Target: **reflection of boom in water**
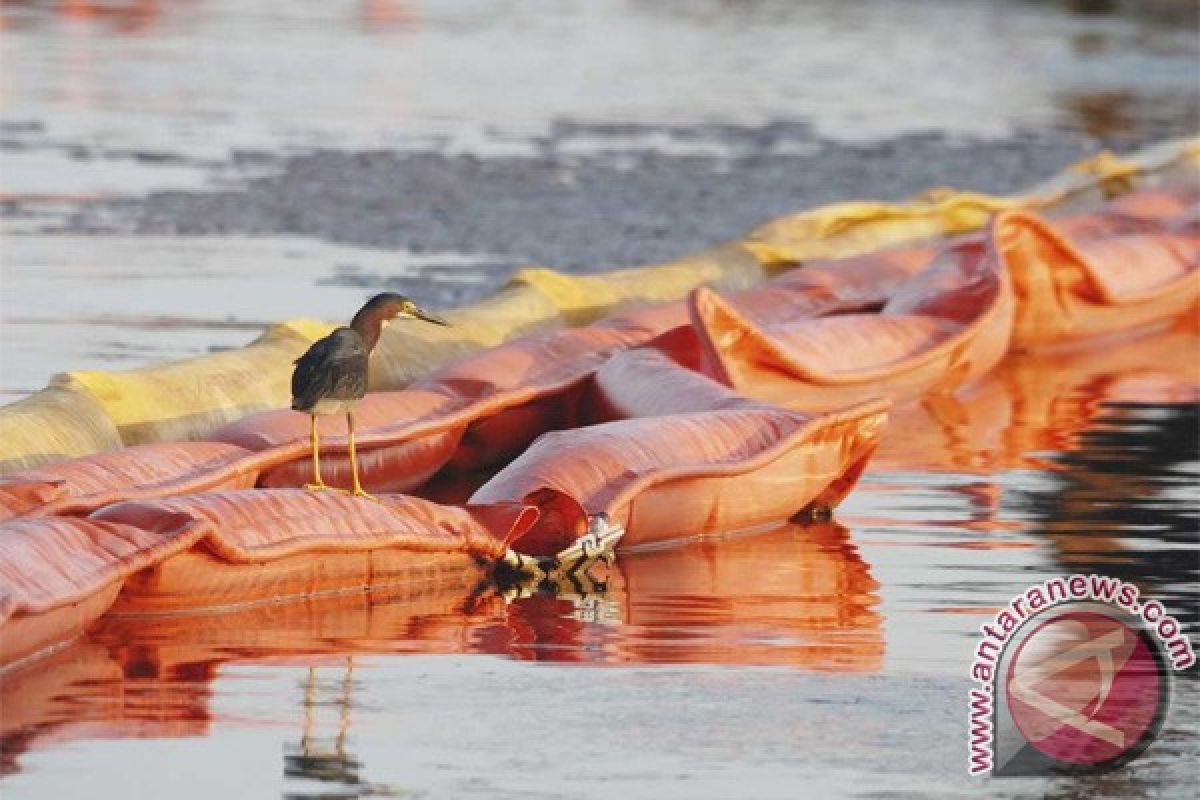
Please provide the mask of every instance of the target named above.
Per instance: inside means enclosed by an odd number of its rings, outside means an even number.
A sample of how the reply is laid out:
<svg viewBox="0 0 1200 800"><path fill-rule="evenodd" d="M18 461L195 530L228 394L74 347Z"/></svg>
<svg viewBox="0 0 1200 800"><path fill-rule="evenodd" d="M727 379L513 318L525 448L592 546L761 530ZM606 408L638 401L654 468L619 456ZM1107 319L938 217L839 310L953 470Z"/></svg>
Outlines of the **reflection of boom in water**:
<svg viewBox="0 0 1200 800"><path fill-rule="evenodd" d="M895 469L990 475L1009 469L1059 470L1039 455L1047 451L1065 452L1080 448L1082 434L1095 425L1109 403L1131 402L1180 404L1193 403L1200 394L1200 372L1194 360L1200 341L1193 323L1186 319L1161 331L1123 340L1120 347L1089 348L1012 356L980 381L956 393L929 395L916 402L894 406L879 449L870 465L873 472Z"/></svg>
<svg viewBox="0 0 1200 800"><path fill-rule="evenodd" d="M876 610L878 586L843 526L829 522L789 525L754 534L699 541L689 546L632 552L618 559L600 582L583 592L562 587L556 594L541 586L541 592L514 599L507 608L505 626L513 637L494 650L518 659L584 662L592 664L671 663L770 664L818 670L869 672L879 669L885 649L881 617Z"/></svg>
<svg viewBox="0 0 1200 800"><path fill-rule="evenodd" d="M363 781L364 766L348 749L354 683L351 659L362 653L488 653L525 661L582 662L598 666L661 663L775 664L812 670L870 672L882 667L885 645L877 583L844 526L829 522L788 525L755 534L704 540L678 547L629 553L610 565L602 561L549 592L546 585L505 597L488 584L472 592L469 584L402 585L211 613L105 616L79 641L0 681L0 772L16 771L21 755L33 748L80 738L207 736L212 719L213 683L222 664L304 659L312 664L347 659L338 697L322 703L316 670L309 670L303 701L305 717L302 737L284 750L284 775L291 783L287 797L327 796L311 780L340 796L388 796L396 791ZM338 734L319 737L318 711L323 705L339 709Z"/></svg>

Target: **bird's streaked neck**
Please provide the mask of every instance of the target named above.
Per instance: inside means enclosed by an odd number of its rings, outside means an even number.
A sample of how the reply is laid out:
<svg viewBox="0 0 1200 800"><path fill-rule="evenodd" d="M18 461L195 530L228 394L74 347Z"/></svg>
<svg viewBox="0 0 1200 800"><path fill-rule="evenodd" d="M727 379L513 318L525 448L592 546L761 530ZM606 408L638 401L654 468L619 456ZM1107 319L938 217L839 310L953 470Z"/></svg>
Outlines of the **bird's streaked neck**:
<svg viewBox="0 0 1200 800"><path fill-rule="evenodd" d="M382 309L362 309L356 314L349 326L359 334L368 353L372 352L380 337L382 330L389 318Z"/></svg>

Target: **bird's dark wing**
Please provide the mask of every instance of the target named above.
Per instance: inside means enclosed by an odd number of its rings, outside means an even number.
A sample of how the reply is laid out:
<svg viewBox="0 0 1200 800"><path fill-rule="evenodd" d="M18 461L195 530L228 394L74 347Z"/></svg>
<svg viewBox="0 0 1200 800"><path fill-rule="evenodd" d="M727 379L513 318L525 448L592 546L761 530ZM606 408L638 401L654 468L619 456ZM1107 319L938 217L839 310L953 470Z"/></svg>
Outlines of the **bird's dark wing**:
<svg viewBox="0 0 1200 800"><path fill-rule="evenodd" d="M367 353L358 334L350 329L342 328L313 344L307 352L296 360L291 384L293 401L292 408L298 410L311 410L321 399L354 400L365 395L367 387Z"/></svg>

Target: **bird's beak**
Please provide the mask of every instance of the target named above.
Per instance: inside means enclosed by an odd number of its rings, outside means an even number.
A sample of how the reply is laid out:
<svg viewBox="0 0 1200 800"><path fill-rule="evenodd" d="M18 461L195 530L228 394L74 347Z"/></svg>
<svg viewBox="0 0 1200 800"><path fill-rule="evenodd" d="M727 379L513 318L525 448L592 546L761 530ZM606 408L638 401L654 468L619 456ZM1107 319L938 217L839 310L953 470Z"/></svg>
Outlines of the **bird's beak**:
<svg viewBox="0 0 1200 800"><path fill-rule="evenodd" d="M411 312L413 317L431 323L449 327L450 323L438 316L420 308L416 308Z"/></svg>

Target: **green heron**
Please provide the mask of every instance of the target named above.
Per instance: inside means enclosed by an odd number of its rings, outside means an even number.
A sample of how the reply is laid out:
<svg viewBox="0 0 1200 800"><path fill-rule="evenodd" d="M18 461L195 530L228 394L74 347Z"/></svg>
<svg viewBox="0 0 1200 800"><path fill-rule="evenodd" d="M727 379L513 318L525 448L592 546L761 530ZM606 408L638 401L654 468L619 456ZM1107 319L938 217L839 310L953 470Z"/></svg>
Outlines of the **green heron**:
<svg viewBox="0 0 1200 800"><path fill-rule="evenodd" d="M293 399L292 409L309 413L312 419L311 438L314 482L304 487L314 491L330 488L323 482L320 470L317 416L346 412L349 453L354 495L370 497L360 484L354 436L354 406L367 393L369 356L378 342L383 328L394 318L417 319L440 325L450 325L446 321L420 308L410 298L394 293L382 293L371 298L354 316L349 327L340 327L324 338L314 343L305 354L296 360L291 385Z"/></svg>

